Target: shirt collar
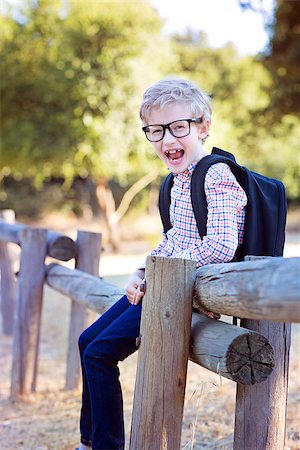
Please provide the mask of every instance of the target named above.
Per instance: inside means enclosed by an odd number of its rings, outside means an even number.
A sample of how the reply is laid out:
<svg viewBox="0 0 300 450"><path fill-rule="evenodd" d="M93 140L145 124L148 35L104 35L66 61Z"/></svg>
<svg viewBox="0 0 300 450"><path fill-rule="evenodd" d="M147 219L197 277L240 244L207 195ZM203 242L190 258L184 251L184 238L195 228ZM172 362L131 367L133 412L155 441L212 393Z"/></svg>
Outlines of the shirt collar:
<svg viewBox="0 0 300 450"><path fill-rule="evenodd" d="M191 178L193 172L195 168L198 163L199 162L194 162L190 164L185 171L182 172L174 175L174 177L179 179L180 180L184 181L190 178Z"/></svg>

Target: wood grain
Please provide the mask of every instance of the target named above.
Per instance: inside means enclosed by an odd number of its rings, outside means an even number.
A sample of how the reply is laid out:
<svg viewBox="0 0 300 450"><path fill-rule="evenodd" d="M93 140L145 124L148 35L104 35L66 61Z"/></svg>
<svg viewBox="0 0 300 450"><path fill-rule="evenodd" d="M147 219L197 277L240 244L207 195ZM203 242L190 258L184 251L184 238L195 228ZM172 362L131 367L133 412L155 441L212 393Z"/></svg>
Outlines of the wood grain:
<svg viewBox="0 0 300 450"><path fill-rule="evenodd" d="M130 446L130 450L147 450L151 449L180 450L180 444L189 347L192 306L192 292L196 266L196 262L180 259L170 258L148 257L146 268L147 289L143 302L143 306L141 326L141 345L139 350L134 400Z"/></svg>
<svg viewBox="0 0 300 450"><path fill-rule="evenodd" d="M300 322L300 258L283 258L279 257L232 263L206 265L198 269L195 287L195 293L193 305L195 309L201 307L213 312L242 318L288 322Z"/></svg>

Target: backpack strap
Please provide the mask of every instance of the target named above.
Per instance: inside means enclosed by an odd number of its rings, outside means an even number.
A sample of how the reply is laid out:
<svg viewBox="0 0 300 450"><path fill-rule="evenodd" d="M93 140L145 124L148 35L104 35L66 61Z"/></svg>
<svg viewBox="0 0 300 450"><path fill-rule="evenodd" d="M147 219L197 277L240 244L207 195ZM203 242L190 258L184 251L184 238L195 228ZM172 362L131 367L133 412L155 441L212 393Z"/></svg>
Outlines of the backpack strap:
<svg viewBox="0 0 300 450"><path fill-rule="evenodd" d="M170 219L170 215L169 211L171 202L171 189L173 185L173 181L174 177L172 173L169 173L164 180L161 186L159 194L159 210L163 226L164 232L165 233L172 228L172 225Z"/></svg>
<svg viewBox="0 0 300 450"><path fill-rule="evenodd" d="M201 239L207 234L207 229L206 225L208 212L207 203L204 186L205 184L205 176L210 166L217 163L226 163L233 171L234 175L236 175L236 171L241 171L241 167L236 162L234 155L216 147L213 147L211 154L202 158L196 166L192 175L191 184L191 200L199 234Z"/></svg>
<svg viewBox="0 0 300 450"><path fill-rule="evenodd" d="M199 234L201 239L206 235L207 204L204 187L206 173L209 167L213 164L221 162L225 163L234 168L239 167L235 160L235 157L230 153L214 146L211 154L202 158L196 166L193 173L191 181L191 200ZM162 222L165 233L172 228L169 211L171 200L171 189L173 185L174 176L170 172L161 185L159 196L159 209Z"/></svg>

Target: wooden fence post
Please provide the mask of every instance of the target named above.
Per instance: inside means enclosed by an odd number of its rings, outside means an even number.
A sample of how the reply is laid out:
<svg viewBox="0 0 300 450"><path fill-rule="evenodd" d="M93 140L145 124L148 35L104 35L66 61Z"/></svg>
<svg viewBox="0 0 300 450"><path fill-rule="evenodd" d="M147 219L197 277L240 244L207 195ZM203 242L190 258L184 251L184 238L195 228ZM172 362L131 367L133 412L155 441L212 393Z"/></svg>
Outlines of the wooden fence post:
<svg viewBox="0 0 300 450"><path fill-rule="evenodd" d="M81 377L80 361L78 349L78 338L80 334L86 327L92 323L96 316L95 312L92 311L72 299L68 344L67 365L65 389L68 390L74 389L78 387ZM98 233L78 231L76 243L77 249L76 268L95 276L99 276L99 263L102 245L101 247L102 236Z"/></svg>
<svg viewBox="0 0 300 450"><path fill-rule="evenodd" d="M1 284L1 302L2 324L3 333L7 335L12 335L13 331L13 323L14 311L16 296L16 282L13 270L13 264L10 256L9 245L7 242L0 240L0 262ZM0 213L0 218L9 223L15 223L15 214L13 210L2 210Z"/></svg>
<svg viewBox="0 0 300 450"><path fill-rule="evenodd" d="M1 283L1 303L2 321L2 325L3 333L7 335L12 335L13 331L13 322L14 312L16 297L16 283L15 276L13 270L13 264L9 252L8 244L4 241L0 241L0 261Z"/></svg>
<svg viewBox="0 0 300 450"><path fill-rule="evenodd" d="M139 351L133 410L130 445L130 450L176 450L180 449L183 410L189 349L192 307L192 292L195 278L196 262L182 259L154 257L149 256L147 260L146 273L147 286L145 296L143 300L143 308L141 324L141 345Z"/></svg>
<svg viewBox="0 0 300 450"><path fill-rule="evenodd" d="M288 378L289 354L291 339L291 325L287 323L272 322L265 320L252 320L246 319L241 321L242 326L258 332L263 335L268 339L274 350L274 360L275 364L272 372L267 380L253 386L237 385L234 439L234 450L247 450L251 448L259 450L284 450Z"/></svg>
<svg viewBox="0 0 300 450"><path fill-rule="evenodd" d="M253 386L249 386L237 384L234 441L234 450L247 450L251 448L259 450L284 450L285 446L286 411L287 405L289 355L291 340L291 324L274 322L262 320L241 319L241 326L258 332L267 338L272 346L274 351L274 368L268 379L261 383ZM267 259L264 257L248 256L247 260ZM266 258L274 261L274 259Z"/></svg>
<svg viewBox="0 0 300 450"><path fill-rule="evenodd" d="M29 393L35 391L36 385L39 340L40 330L42 301L44 281L44 262L46 254L47 244L47 230L43 229L33 229L28 227L23 229L20 234L21 252L20 268L18 279L16 310L14 326L12 367L11 386L11 397L16 398L20 395Z"/></svg>
<svg viewBox="0 0 300 450"><path fill-rule="evenodd" d="M258 384L251 386L237 384L234 442L234 450L247 450L251 449L264 450L284 450L286 418L287 392L288 382L289 353L291 334L291 324L285 323L245 319L241 321L241 326L258 332L263 335L268 339L274 350L274 368L268 379Z"/></svg>

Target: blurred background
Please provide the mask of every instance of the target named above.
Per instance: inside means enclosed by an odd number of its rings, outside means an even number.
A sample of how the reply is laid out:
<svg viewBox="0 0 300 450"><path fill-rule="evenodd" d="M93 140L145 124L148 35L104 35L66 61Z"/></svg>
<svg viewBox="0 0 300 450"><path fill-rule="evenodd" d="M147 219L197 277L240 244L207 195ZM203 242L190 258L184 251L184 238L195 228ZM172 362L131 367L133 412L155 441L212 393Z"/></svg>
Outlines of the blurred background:
<svg viewBox="0 0 300 450"><path fill-rule="evenodd" d="M111 1L95 0L2 0L0 11L1 48L0 53L1 84L0 209L14 209L18 222L41 223L61 229L79 221L87 228L94 226L104 232L106 246L116 252L124 240L147 238L150 246L157 241L160 228L157 210L158 188L167 171L154 155L152 148L143 135L138 112L143 92L151 84L168 75L177 75L194 81L213 97L213 117L211 137L206 143L207 153L215 145L235 153L239 163L268 176L281 179L286 186L289 208L289 227L293 230L299 226L297 211L300 198L299 171L300 47L300 1L294 0L187 0L183 2L150 0Z"/></svg>
<svg viewBox="0 0 300 450"><path fill-rule="evenodd" d="M215 145L233 152L240 164L284 182L288 200L288 228L285 256L300 256L299 112L300 106L300 0L0 0L0 104L1 114L0 161L0 209L13 209L18 221L71 234L77 229L102 232L105 252L100 258L101 276L112 283L124 287L129 274L138 267L148 252L161 239L161 226L157 206L159 186L167 172L143 134L139 117L139 108L144 90L151 84L168 75L185 77L196 83L213 97L213 114L211 135L205 144L206 153ZM0 332L0 444L1 450L72 450L79 442L78 425L82 391L64 391L68 334L71 306L69 299L46 287L43 307L37 392L26 403L9 402L12 338ZM185 449L231 450L233 437L235 384L191 363L189 367L182 441ZM299 450L299 324L293 324L287 418L286 449ZM136 361L135 357L122 363L121 375L124 397L126 432L129 439ZM11 248L16 271L18 271L19 249ZM193 430L197 444L190 444Z"/></svg>

